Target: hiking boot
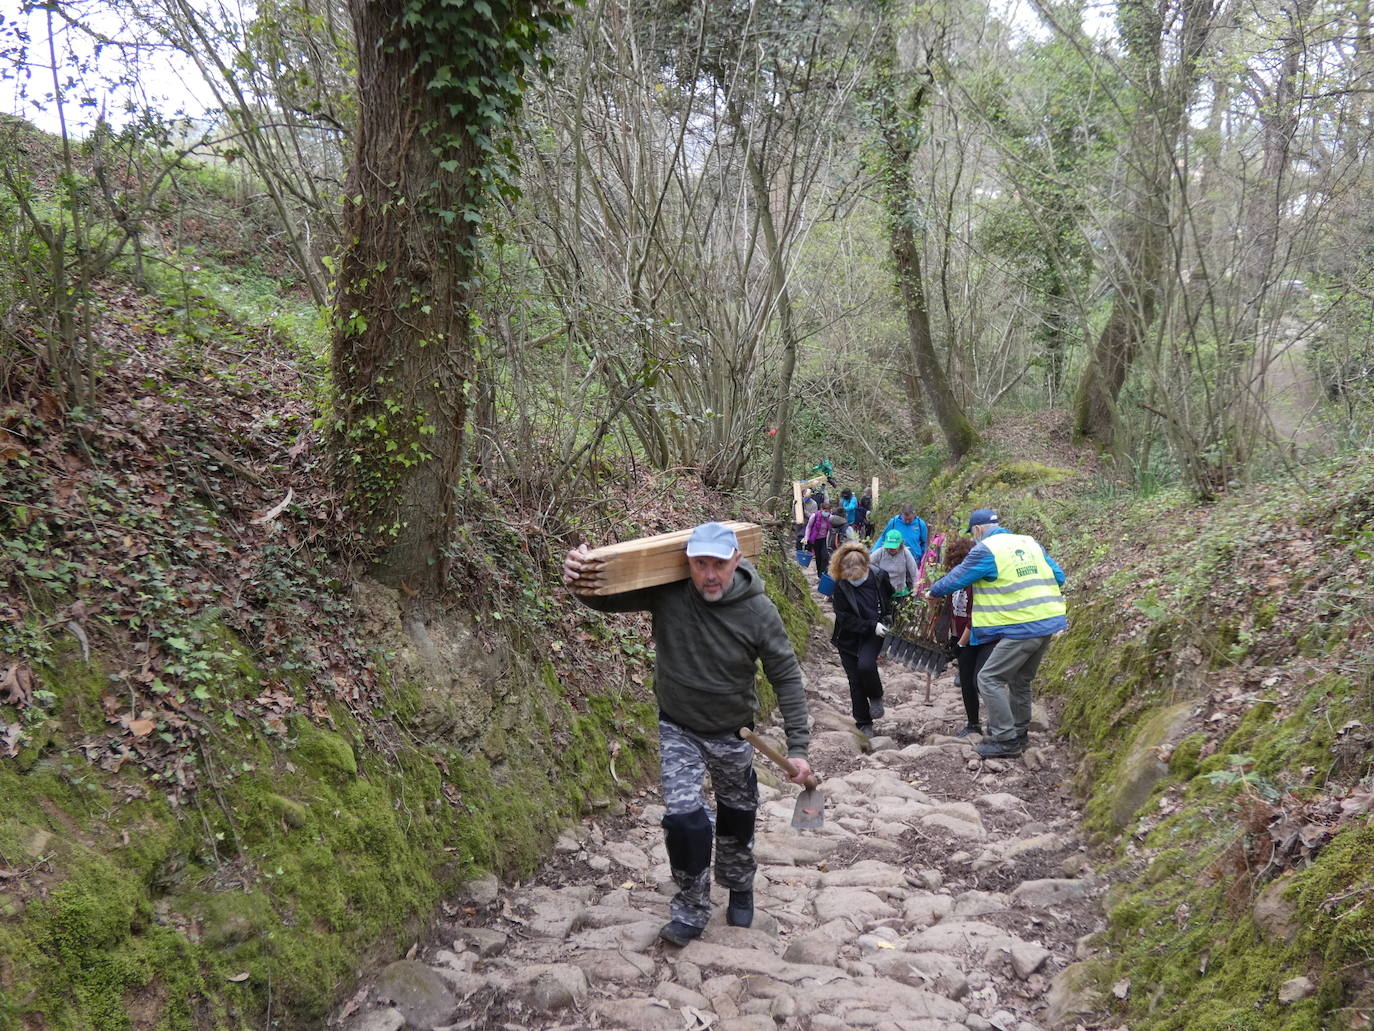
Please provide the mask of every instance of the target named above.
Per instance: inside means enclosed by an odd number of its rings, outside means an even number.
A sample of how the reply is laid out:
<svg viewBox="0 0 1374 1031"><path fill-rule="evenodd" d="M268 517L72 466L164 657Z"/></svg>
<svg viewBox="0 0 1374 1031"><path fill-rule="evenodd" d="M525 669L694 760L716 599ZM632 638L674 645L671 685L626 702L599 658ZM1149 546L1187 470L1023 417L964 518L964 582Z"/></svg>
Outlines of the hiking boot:
<svg viewBox="0 0 1374 1031"><path fill-rule="evenodd" d="M864 724L858 724L857 727L858 732L865 738L871 740L874 736L874 729L872 723L866 723Z"/></svg>
<svg viewBox="0 0 1374 1031"><path fill-rule="evenodd" d="M678 920L672 920L661 928L658 936L664 941L682 948L702 935L704 928L690 925Z"/></svg>
<svg viewBox="0 0 1374 1031"><path fill-rule="evenodd" d="M1029 746L1029 731L1020 731L1017 735L1017 745L1020 750L1024 752Z"/></svg>
<svg viewBox="0 0 1374 1031"><path fill-rule="evenodd" d="M868 699L871 717L874 719L882 718L885 714L885 709L882 697Z"/></svg>
<svg viewBox="0 0 1374 1031"><path fill-rule="evenodd" d="M974 734L982 735L982 729L980 724L975 723L965 725L955 736L959 738L966 738Z"/></svg>
<svg viewBox="0 0 1374 1031"><path fill-rule="evenodd" d="M726 912L726 921L729 926L742 927L749 927L752 923L754 912L753 889L744 890L729 890L729 902Z"/></svg>
<svg viewBox="0 0 1374 1031"><path fill-rule="evenodd" d="M1012 758L1020 756L1023 750L1019 740L1014 738L1009 741L984 741L974 746L974 750L981 758Z"/></svg>

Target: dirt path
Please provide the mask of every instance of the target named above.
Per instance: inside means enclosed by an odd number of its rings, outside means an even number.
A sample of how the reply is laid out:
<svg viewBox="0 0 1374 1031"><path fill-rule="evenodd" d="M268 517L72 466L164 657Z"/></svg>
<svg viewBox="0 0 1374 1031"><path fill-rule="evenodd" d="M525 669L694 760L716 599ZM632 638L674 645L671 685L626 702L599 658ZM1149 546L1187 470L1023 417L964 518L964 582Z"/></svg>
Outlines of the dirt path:
<svg viewBox="0 0 1374 1031"><path fill-rule="evenodd" d="M585 821L559 840L554 856L531 881L510 886L488 879L444 907L453 917L439 927L437 941L379 970L330 1023L352 1031L621 1028L643 1031L832 1031L870 1027L886 1031L1034 1031L1063 1021L1063 1002L1051 1006L1051 979L1076 957L1081 937L1099 929L1101 886L1091 874L1076 832L1079 816L1067 796L1067 757L1039 717L1032 727L1031 748L1021 760L979 761L964 741L944 736L963 725L962 706L950 672L936 680L927 703L924 675L886 664L887 714L868 743L853 730L844 675L829 644L818 636L805 667L814 724L812 762L826 776L826 826L820 831L794 832L789 825L796 790L759 763L763 795L757 834L756 921L748 930L723 924L723 889L716 888L718 909L702 938L678 950L657 939L673 889L658 823L663 811L653 792L631 800L623 814ZM780 727L760 729L780 742Z"/></svg>

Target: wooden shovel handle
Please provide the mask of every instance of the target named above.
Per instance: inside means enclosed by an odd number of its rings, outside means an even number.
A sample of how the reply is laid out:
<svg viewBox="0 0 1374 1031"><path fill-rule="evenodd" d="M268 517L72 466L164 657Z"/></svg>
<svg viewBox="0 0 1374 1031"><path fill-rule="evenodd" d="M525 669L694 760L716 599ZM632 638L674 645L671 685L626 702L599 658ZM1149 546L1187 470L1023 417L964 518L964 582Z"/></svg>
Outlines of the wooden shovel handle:
<svg viewBox="0 0 1374 1031"><path fill-rule="evenodd" d="M795 777L797 773L796 768L787 757L778 751L771 745L748 728L741 728L738 733L741 738L747 741L756 749L780 767L791 777ZM813 776L808 776L802 783L807 790L814 790L818 785L818 780Z"/></svg>

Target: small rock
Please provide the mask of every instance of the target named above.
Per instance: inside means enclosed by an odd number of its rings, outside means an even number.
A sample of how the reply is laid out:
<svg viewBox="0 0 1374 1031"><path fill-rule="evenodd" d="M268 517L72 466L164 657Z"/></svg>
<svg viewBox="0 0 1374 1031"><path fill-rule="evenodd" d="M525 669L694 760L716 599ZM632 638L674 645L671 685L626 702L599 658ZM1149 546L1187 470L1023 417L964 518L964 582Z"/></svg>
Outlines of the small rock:
<svg viewBox="0 0 1374 1031"><path fill-rule="evenodd" d="M652 999L632 998L598 1000L592 1004L592 1009L607 1025L638 1031L681 1031L684 1026L683 1014L679 1010L667 1007Z"/></svg>
<svg viewBox="0 0 1374 1031"><path fill-rule="evenodd" d="M499 896L500 882L495 876L489 874L468 883L465 887L466 893L473 903L479 906L489 905L495 902Z"/></svg>
<svg viewBox="0 0 1374 1031"><path fill-rule="evenodd" d="M626 842L616 842L607 845L605 851L612 861L624 868L637 874L648 869L650 865L647 855L640 849Z"/></svg>
<svg viewBox="0 0 1374 1031"><path fill-rule="evenodd" d="M724 995L709 996L710 1008L721 1018L728 1020L739 1015L738 1007L735 1001Z"/></svg>
<svg viewBox="0 0 1374 1031"><path fill-rule="evenodd" d="M609 871L612 865L612 860L605 855L591 855L587 860L587 865L593 872L602 873Z"/></svg>
<svg viewBox="0 0 1374 1031"><path fill-rule="evenodd" d="M412 960L399 960L383 968L376 978L375 993L379 998L390 1001L404 1017L406 1023L419 1027L427 1028L448 1024L457 1010L457 999L443 977L424 963Z"/></svg>
<svg viewBox="0 0 1374 1031"><path fill-rule="evenodd" d="M1255 923L1269 935L1281 941L1291 941L1299 929L1296 906L1281 897L1292 882L1288 877L1282 877L1272 882L1262 890L1253 905L1252 914Z"/></svg>
<svg viewBox="0 0 1374 1031"><path fill-rule="evenodd" d="M527 981L521 996L526 1004L541 1012L550 1013L579 1005L587 993L588 985L585 973L578 967L567 964L544 964L525 968L521 975Z"/></svg>
<svg viewBox="0 0 1374 1031"><path fill-rule="evenodd" d="M581 844L569 835L562 835L556 841L554 847L555 852L563 854L575 853L581 850Z"/></svg>
<svg viewBox="0 0 1374 1031"><path fill-rule="evenodd" d="M654 969L653 960L641 954L628 954L620 951L604 950L594 950L581 953L574 957L573 963L582 970L591 982L633 982L652 974Z"/></svg>
<svg viewBox="0 0 1374 1031"><path fill-rule="evenodd" d="M771 1000L770 1016L777 1022L783 1022L797 1014L797 1002L789 995L778 995Z"/></svg>
<svg viewBox="0 0 1374 1031"><path fill-rule="evenodd" d="M478 955L484 958L489 958L500 954L506 947L508 939L506 934L498 930L484 927L461 927L453 931L456 942L461 942L475 950Z"/></svg>
<svg viewBox="0 0 1374 1031"><path fill-rule="evenodd" d="M928 868L917 871L916 877L921 886L931 891L938 891L942 889L944 884L944 877L940 870L933 868Z"/></svg>
<svg viewBox="0 0 1374 1031"><path fill-rule="evenodd" d="M1082 853L1076 853L1065 858L1060 865L1060 872L1067 878L1078 878L1091 870L1091 864L1087 856Z"/></svg>
<svg viewBox="0 0 1374 1031"><path fill-rule="evenodd" d="M406 1023L406 1017L398 1010L391 1007L371 1009L359 1012L343 1024L343 1031L402 1031Z"/></svg>
<svg viewBox="0 0 1374 1031"><path fill-rule="evenodd" d="M1026 980L1041 967L1051 954L1048 950L1038 945L1027 943L1020 943L1010 947L1011 964L1014 972L1022 980Z"/></svg>
<svg viewBox="0 0 1374 1031"><path fill-rule="evenodd" d="M708 1001L704 995L680 984L669 981L662 981L654 988L654 996L663 1000L680 1009L685 1006L689 1006L704 1010L709 1007Z"/></svg>
<svg viewBox="0 0 1374 1031"><path fill-rule="evenodd" d="M980 822L976 824L946 813L931 813L921 818L920 825L925 828L937 828L944 831L953 837L965 840L981 840L986 837L986 832Z"/></svg>
<svg viewBox="0 0 1374 1031"><path fill-rule="evenodd" d="M1048 1010L1045 1023L1051 1028L1072 1027L1075 1022L1073 1018L1090 1014L1094 1011L1097 1002L1093 966L1087 962L1077 962L1060 971L1053 979L1047 996Z"/></svg>
<svg viewBox="0 0 1374 1031"><path fill-rule="evenodd" d="M1285 982L1280 988L1278 994L1278 1000L1283 1003L1292 1003L1312 996L1316 991L1316 987L1312 981L1305 976L1299 976Z"/></svg>
<svg viewBox="0 0 1374 1031"><path fill-rule="evenodd" d="M684 987L695 990L700 988L703 981L700 968L694 963L683 960L679 960L672 964L673 975L676 982Z"/></svg>
<svg viewBox="0 0 1374 1031"><path fill-rule="evenodd" d="M1081 879L1052 879L1029 880L1017 886L1011 893L1012 903L1022 908L1045 909L1085 896L1089 889L1088 883Z"/></svg>

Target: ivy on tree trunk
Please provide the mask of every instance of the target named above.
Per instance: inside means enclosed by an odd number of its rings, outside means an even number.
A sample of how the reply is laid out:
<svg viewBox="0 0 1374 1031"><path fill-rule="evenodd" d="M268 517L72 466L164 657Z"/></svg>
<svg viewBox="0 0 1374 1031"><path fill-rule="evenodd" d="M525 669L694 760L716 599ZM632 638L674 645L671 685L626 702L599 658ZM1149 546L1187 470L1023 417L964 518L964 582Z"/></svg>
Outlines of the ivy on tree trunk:
<svg viewBox="0 0 1374 1031"><path fill-rule="evenodd" d="M476 366L471 312L479 235L486 203L515 189L506 130L517 109L525 75L538 60L540 46L568 20L565 3L533 0L483 0L454 5L437 0L350 0L358 56L359 115L354 155L346 189L343 248L338 268L333 359L336 468L354 520L375 548L380 579L429 596L444 589L448 554L460 516L461 486L467 474L466 439Z"/></svg>

